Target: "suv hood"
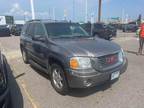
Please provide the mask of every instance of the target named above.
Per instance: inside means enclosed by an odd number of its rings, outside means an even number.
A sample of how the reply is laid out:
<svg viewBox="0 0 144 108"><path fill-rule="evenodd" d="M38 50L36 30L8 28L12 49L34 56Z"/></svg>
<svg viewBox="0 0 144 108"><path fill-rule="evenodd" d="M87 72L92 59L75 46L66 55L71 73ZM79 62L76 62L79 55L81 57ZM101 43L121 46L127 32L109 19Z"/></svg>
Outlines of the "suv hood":
<svg viewBox="0 0 144 108"><path fill-rule="evenodd" d="M71 52L73 56L87 56L96 57L112 54L117 52L121 50L120 46L116 44L113 42L107 41L102 39L96 38L95 39L93 38L86 39L84 38L78 39L80 38L73 38L75 39L69 38L71 39L53 39L54 44L60 46L64 48L69 52Z"/></svg>

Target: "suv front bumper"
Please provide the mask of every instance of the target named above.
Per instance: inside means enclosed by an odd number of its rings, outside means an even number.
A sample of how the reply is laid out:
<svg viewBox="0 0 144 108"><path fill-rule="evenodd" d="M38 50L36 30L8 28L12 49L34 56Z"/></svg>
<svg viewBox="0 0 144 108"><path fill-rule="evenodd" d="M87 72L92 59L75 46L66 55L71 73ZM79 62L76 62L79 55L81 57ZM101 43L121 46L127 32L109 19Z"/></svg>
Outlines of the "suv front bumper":
<svg viewBox="0 0 144 108"><path fill-rule="evenodd" d="M103 83L107 81L110 81L111 79L111 74L115 72L118 72L119 70L120 74L121 74L125 72L127 68L128 63L126 59L125 62L121 65L117 67L106 72L96 72L98 71L92 72L86 72L91 74L85 74L77 71L71 70L70 69L67 73L67 76L68 84L70 88L83 88L92 87Z"/></svg>

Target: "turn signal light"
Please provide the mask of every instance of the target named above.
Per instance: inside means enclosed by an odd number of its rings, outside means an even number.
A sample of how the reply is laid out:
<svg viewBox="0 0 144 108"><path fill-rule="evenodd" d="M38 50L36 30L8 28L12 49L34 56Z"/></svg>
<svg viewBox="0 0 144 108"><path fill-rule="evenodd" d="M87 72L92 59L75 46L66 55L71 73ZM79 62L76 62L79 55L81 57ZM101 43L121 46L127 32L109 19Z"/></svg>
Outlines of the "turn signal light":
<svg viewBox="0 0 144 108"><path fill-rule="evenodd" d="M70 60L70 68L72 69L76 69L80 66L79 65L77 60L73 58L73 59Z"/></svg>

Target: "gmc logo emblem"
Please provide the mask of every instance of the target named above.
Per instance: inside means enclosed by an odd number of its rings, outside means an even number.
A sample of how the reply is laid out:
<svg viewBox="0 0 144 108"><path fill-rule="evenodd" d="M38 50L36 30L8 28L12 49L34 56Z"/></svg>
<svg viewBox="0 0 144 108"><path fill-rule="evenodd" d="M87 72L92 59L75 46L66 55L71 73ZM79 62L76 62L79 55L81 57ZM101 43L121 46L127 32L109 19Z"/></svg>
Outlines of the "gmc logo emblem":
<svg viewBox="0 0 144 108"><path fill-rule="evenodd" d="M117 59L117 57L115 56L110 56L112 57L107 57L106 59L106 63L111 64L115 63Z"/></svg>

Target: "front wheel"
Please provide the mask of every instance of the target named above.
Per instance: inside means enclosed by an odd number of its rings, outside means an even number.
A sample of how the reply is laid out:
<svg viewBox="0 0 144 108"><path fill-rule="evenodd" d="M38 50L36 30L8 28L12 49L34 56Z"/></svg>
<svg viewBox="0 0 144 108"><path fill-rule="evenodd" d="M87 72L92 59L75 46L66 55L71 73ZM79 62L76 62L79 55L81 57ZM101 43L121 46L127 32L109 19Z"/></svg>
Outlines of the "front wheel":
<svg viewBox="0 0 144 108"><path fill-rule="evenodd" d="M56 64L52 64L51 67L51 83L53 87L56 91L62 95L63 95L67 94L68 90L68 86L66 78L64 74L64 71L61 66Z"/></svg>
<svg viewBox="0 0 144 108"><path fill-rule="evenodd" d="M100 37L97 33L92 35L95 37Z"/></svg>

